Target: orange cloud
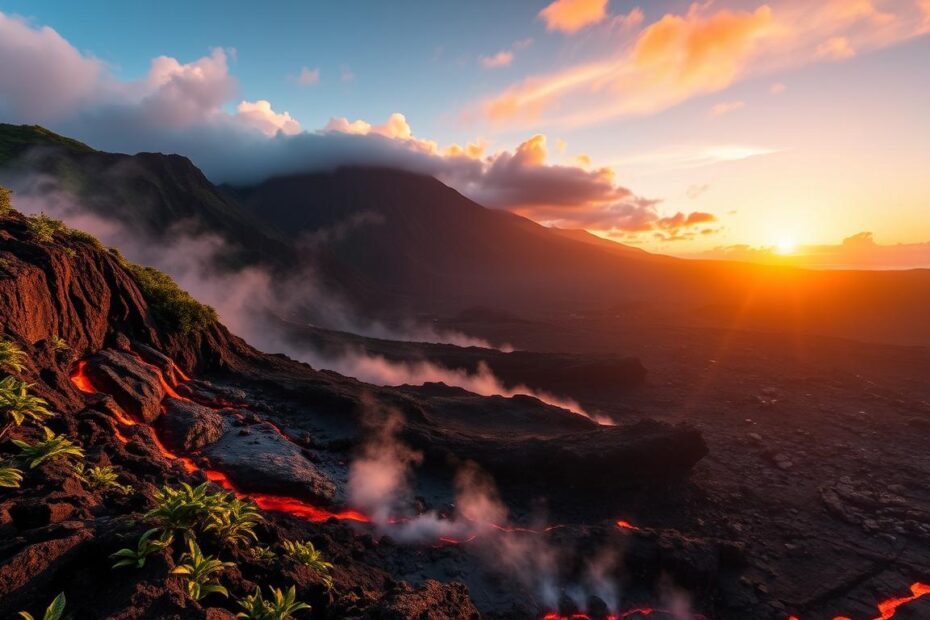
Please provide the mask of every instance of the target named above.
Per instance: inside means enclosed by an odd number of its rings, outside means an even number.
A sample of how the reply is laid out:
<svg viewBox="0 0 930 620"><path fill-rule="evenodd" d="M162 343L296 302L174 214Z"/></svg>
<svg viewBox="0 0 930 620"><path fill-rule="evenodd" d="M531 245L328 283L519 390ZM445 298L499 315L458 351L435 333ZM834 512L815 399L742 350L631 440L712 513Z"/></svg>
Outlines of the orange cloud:
<svg viewBox="0 0 930 620"><path fill-rule="evenodd" d="M819 45L816 51L816 57L837 60L842 60L854 57L856 53L848 39L844 37L833 37Z"/></svg>
<svg viewBox="0 0 930 620"><path fill-rule="evenodd" d="M527 127L543 123L574 126L596 123L612 117L649 114L661 111L693 97L719 91L746 77L788 69L812 62L843 58L903 42L927 31L930 18L911 0L888 0L880 4L882 11L868 0L782 0L747 10L720 8L717 2L694 3L684 14L667 14L641 29L629 42L607 47L607 54L554 73L528 77L478 105L479 116L489 122ZM922 8L929 0L920 0Z"/></svg>
<svg viewBox="0 0 930 620"><path fill-rule="evenodd" d="M509 66L512 62L514 58L513 52L504 50L497 53L491 56L484 56L480 58L481 64L486 68L499 68Z"/></svg>
<svg viewBox="0 0 930 620"><path fill-rule="evenodd" d="M259 130L266 135L273 136L280 132L289 135L298 134L302 130L299 122L292 118L288 112L278 113L274 112L270 102L266 100L258 100L254 102L242 101L237 105L237 118L244 123Z"/></svg>
<svg viewBox="0 0 930 620"><path fill-rule="evenodd" d="M320 80L320 69L318 68L311 69L307 67L302 67L300 72L296 77L295 81L301 86L309 86L318 84Z"/></svg>
<svg viewBox="0 0 930 620"><path fill-rule="evenodd" d="M607 17L607 8L608 0L556 0L540 11L539 16L546 24L547 31L559 31L572 34L590 25L600 22Z"/></svg>

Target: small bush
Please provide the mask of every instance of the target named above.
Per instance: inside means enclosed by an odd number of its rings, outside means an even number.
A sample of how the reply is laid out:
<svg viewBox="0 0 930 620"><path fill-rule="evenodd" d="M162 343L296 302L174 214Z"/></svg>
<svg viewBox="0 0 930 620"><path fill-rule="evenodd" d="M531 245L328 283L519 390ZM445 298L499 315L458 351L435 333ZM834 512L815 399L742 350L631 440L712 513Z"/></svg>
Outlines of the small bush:
<svg viewBox="0 0 930 620"><path fill-rule="evenodd" d="M27 219L27 225L29 230L37 240L43 243L49 243L53 241L55 233L63 232L67 229L64 223L48 216L44 213L40 213Z"/></svg>
<svg viewBox="0 0 930 620"><path fill-rule="evenodd" d="M79 463L74 467L74 471L79 480L92 490L105 490L114 489L119 491L125 495L131 492L133 487L119 483L118 479L118 475L114 467L110 466L95 466L86 468L83 463Z"/></svg>
<svg viewBox="0 0 930 620"><path fill-rule="evenodd" d="M152 267L145 267L126 262L125 266L133 275L142 293L157 318L167 326L177 330L184 335L207 327L217 321L217 315L214 309L199 302L177 285L171 277Z"/></svg>
<svg viewBox="0 0 930 620"><path fill-rule="evenodd" d="M256 587L254 594L246 596L238 601L244 611L237 614L237 618L244 618L248 620L290 620L296 612L311 609L306 603L296 601L296 589L292 585L285 594L281 589L268 587L272 598L265 600L262 596L260 587Z"/></svg>
<svg viewBox="0 0 930 620"><path fill-rule="evenodd" d="M32 385L18 380L11 376L6 376L0 383L0 421L3 425L0 429L0 437L1 439L12 426L20 426L28 420L40 422L45 418L55 415L47 407L47 402L43 399L32 395L28 392Z"/></svg>
<svg viewBox="0 0 930 620"><path fill-rule="evenodd" d="M333 567L332 563L325 561L323 555L320 551L315 549L314 545L308 541L302 542L285 540L283 544L284 556L289 559L297 563L308 567L318 574L322 579L328 588L332 588L333 580L329 573Z"/></svg>
<svg viewBox="0 0 930 620"><path fill-rule="evenodd" d="M56 597L48 607L42 616L42 620L60 620L63 616L66 600L64 593L62 592ZM25 620L36 620L33 616L27 612L20 610L19 615Z"/></svg>
<svg viewBox="0 0 930 620"><path fill-rule="evenodd" d="M10 465L2 464L0 467L0 487L13 488L18 488L22 480L22 471Z"/></svg>
<svg viewBox="0 0 930 620"><path fill-rule="evenodd" d="M14 342L3 340L0 343L0 367L6 371L20 373L25 369L24 363L28 356Z"/></svg>
<svg viewBox="0 0 930 620"><path fill-rule="evenodd" d="M179 533L186 539L192 539L196 532L205 532L210 525L223 518L223 513L228 512L228 506L231 496L226 493L209 493L209 482L194 487L184 482L177 488L165 486L153 495L157 506L145 514L145 518L166 531Z"/></svg>
<svg viewBox="0 0 930 620"><path fill-rule="evenodd" d="M258 562L269 562L274 560L277 558L277 554L271 549L267 547L259 545L254 545L247 550L252 559Z"/></svg>
<svg viewBox="0 0 930 620"><path fill-rule="evenodd" d="M84 458L83 450L63 435L57 435L47 427L43 427L45 439L34 444L30 444L21 440L14 439L13 443L21 449L21 456L28 462L30 470L48 460L59 458Z"/></svg>
<svg viewBox="0 0 930 620"><path fill-rule="evenodd" d="M180 575L184 578L186 591L192 599L198 601L212 593L228 597L228 592L225 587L214 582L214 574L234 565L230 562L223 562L208 555L204 555L194 540L188 540L188 551L182 555L180 564L170 572L173 574Z"/></svg>
<svg viewBox="0 0 930 620"><path fill-rule="evenodd" d="M7 216L12 210L12 190L2 186L0 186L0 216Z"/></svg>
<svg viewBox="0 0 930 620"><path fill-rule="evenodd" d="M113 569L125 567L143 568L148 556L161 551L169 547L173 541L173 536L158 528L151 528L140 537L136 549L127 548L121 549L109 556L117 561L112 567Z"/></svg>
<svg viewBox="0 0 930 620"><path fill-rule="evenodd" d="M102 250L106 247L93 235L84 231L76 229L68 229L67 234L69 239L87 244L99 250Z"/></svg>
<svg viewBox="0 0 930 620"><path fill-rule="evenodd" d="M254 531L256 524L263 519L255 505L247 501L243 501L233 497L218 503L219 510L212 513L209 518L209 522L203 531L213 533L218 540L228 545L246 544L251 541L257 542L258 538Z"/></svg>

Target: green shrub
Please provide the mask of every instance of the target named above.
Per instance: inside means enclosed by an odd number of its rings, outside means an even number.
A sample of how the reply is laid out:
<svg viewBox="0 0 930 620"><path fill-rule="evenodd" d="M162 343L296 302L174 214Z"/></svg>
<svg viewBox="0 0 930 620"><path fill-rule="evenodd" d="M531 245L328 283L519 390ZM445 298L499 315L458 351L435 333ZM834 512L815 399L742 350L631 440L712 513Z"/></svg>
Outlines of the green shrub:
<svg viewBox="0 0 930 620"><path fill-rule="evenodd" d="M50 343L55 350L55 351L60 352L69 351L70 347L66 340L57 335L55 335L50 338Z"/></svg>
<svg viewBox="0 0 930 620"><path fill-rule="evenodd" d="M314 545L309 541L302 542L285 540L283 543L284 556L297 563L309 567L320 576L328 588L332 588L333 580L330 574L333 564L324 560L322 553L315 549Z"/></svg>
<svg viewBox="0 0 930 620"><path fill-rule="evenodd" d="M250 502L228 497L217 504L219 510L213 511L209 517L209 522L204 529L205 532L211 532L223 543L232 545L243 544L253 541L257 542L257 536L254 531L256 524L263 519L255 505Z"/></svg>
<svg viewBox="0 0 930 620"><path fill-rule="evenodd" d="M55 233L62 232L66 230L64 223L48 216L44 213L40 213L27 219L27 225L29 230L37 240L43 243L49 243L53 241Z"/></svg>
<svg viewBox="0 0 930 620"><path fill-rule="evenodd" d="M7 216L12 210L12 190L2 186L0 186L0 216Z"/></svg>
<svg viewBox="0 0 930 620"><path fill-rule="evenodd" d="M67 235L69 239L87 244L99 250L103 250L105 246L93 235L81 230L68 228Z"/></svg>
<svg viewBox="0 0 930 620"><path fill-rule="evenodd" d="M53 600L44 613L41 620L60 620L62 617L66 603L66 599L64 593L62 592ZM19 615L25 620L35 620L33 616L27 612L20 610Z"/></svg>
<svg viewBox="0 0 930 620"><path fill-rule="evenodd" d="M9 372L14 372L19 373L23 371L25 367L24 363L27 358L26 353L21 350L14 342L3 340L0 343L0 368Z"/></svg>
<svg viewBox="0 0 930 620"><path fill-rule="evenodd" d="M0 416L3 420L3 425L0 429L0 437L1 439L12 426L20 426L27 420L40 422L45 418L55 415L47 407L47 402L43 399L29 394L29 389L33 385L18 380L11 376L6 376L0 383Z"/></svg>
<svg viewBox="0 0 930 620"><path fill-rule="evenodd" d="M148 556L161 551L169 547L173 541L173 536L159 528L152 528L142 534L137 543L136 549L125 548L113 553L110 557L117 561L112 567L113 569L127 567L143 568Z"/></svg>
<svg viewBox="0 0 930 620"><path fill-rule="evenodd" d="M11 488L17 488L20 486L22 479L22 471L10 465L2 464L0 467L0 487Z"/></svg>
<svg viewBox="0 0 930 620"><path fill-rule="evenodd" d="M184 335L207 327L217 321L217 315L214 309L199 302L177 285L171 277L152 267L146 267L124 262L125 266L133 275L143 295L157 318L167 326L177 330Z"/></svg>
<svg viewBox="0 0 930 620"><path fill-rule="evenodd" d="M181 575L185 581L185 589L191 598L198 601L212 593L216 593L228 598L228 592L225 587L214 582L214 574L223 570L227 567L234 566L232 562L223 562L208 555L204 555L194 540L188 540L188 552L182 555L180 564L171 571L172 574Z"/></svg>
<svg viewBox="0 0 930 620"><path fill-rule="evenodd" d="M292 585L285 594L281 589L268 587L272 598L266 600L262 598L260 587L256 587L255 593L244 597L237 602L245 610L237 614L237 618L244 618L248 620L287 620L292 619L294 614L299 611L312 609L305 603L296 601L296 590Z"/></svg>
<svg viewBox="0 0 930 620"><path fill-rule="evenodd" d="M14 439L13 443L21 449L21 455L29 464L30 470L48 460L59 458L84 458L83 450L63 435L57 435L47 427L43 427L45 439L34 444L30 444L24 441Z"/></svg>
<svg viewBox="0 0 930 620"><path fill-rule="evenodd" d="M110 466L96 466L85 468L84 463L79 463L73 468L76 475L90 490L101 490L114 489L119 491L125 495L132 491L132 486L121 484L118 480L118 475L114 467Z"/></svg>
<svg viewBox="0 0 930 620"><path fill-rule="evenodd" d="M256 545L249 548L248 552L252 559L259 562L269 562L274 560L277 558L277 554L271 549L267 547L259 545Z"/></svg>

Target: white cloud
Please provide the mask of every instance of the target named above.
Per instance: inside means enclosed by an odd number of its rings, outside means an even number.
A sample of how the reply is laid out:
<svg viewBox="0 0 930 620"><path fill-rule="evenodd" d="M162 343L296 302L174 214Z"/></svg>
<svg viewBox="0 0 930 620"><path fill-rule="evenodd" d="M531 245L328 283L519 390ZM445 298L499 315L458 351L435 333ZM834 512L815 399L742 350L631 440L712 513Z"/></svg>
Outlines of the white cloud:
<svg viewBox="0 0 930 620"><path fill-rule="evenodd" d="M237 106L237 118L245 124L256 128L266 135L273 136L280 131L288 135L299 133L301 129L300 124L290 116L289 112L278 113L274 112L269 101L265 100L258 100L254 102L242 101Z"/></svg>
<svg viewBox="0 0 930 620"><path fill-rule="evenodd" d="M315 68L311 69L307 67L302 67L300 72L296 78L296 82L301 86L309 86L319 84L321 73L319 68Z"/></svg>

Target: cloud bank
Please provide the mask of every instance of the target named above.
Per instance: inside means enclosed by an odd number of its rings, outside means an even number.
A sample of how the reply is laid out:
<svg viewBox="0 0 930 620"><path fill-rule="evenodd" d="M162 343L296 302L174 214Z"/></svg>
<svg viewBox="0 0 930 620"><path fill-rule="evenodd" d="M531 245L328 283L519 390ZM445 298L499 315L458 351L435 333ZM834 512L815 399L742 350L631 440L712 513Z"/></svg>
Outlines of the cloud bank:
<svg viewBox="0 0 930 620"><path fill-rule="evenodd" d="M558 165L549 163L545 135L534 135L514 149L487 154L483 142L444 145L416 136L403 113L394 113L382 124L336 117L319 130L307 131L286 111L277 111L269 100L237 100L238 84L229 67L231 51L215 47L208 55L186 63L164 55L153 59L146 75L135 81L119 81L100 60L82 53L48 27L35 28L24 20L0 14L0 112L6 121L43 124L102 149L121 152L156 151L188 155L213 181L244 185L275 175L326 170L348 165L394 167L437 177L473 199L492 208L509 209L533 219L563 227L594 227L608 234L634 234L664 231L656 201L644 199L617 183L609 169L591 169L590 164ZM693 225L686 216L675 233L677 237ZM516 42L512 49L523 49L533 42L529 39ZM305 82L314 79L312 70L298 78Z"/></svg>

